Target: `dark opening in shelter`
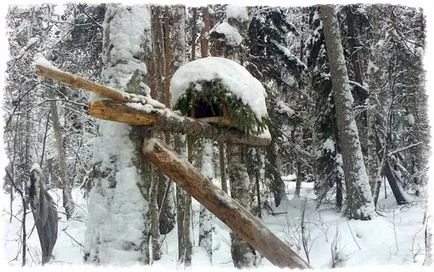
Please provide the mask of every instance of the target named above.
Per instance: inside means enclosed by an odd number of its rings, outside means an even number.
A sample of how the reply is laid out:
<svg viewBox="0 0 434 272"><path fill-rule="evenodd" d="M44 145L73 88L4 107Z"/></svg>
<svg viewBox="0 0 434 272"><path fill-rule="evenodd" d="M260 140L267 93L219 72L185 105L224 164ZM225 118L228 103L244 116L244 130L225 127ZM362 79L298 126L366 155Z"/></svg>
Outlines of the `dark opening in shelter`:
<svg viewBox="0 0 434 272"><path fill-rule="evenodd" d="M246 132L257 134L263 132L266 127L265 120L258 120L249 106L245 104L238 98L226 87L222 84L221 80L217 80L194 82L190 83L190 87L185 92L178 100L174 108L179 110L185 115L196 118L205 120L209 122L234 127Z"/></svg>

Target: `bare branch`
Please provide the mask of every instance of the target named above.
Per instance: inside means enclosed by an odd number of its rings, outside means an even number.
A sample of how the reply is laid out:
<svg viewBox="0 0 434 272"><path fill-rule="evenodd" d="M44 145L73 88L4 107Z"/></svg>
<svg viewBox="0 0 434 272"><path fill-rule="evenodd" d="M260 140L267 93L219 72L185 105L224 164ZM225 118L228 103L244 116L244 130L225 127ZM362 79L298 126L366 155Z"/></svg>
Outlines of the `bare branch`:
<svg viewBox="0 0 434 272"><path fill-rule="evenodd" d="M98 28L103 29L103 26L98 22L90 15L83 9L84 10L80 10L93 22L93 24L97 26Z"/></svg>
<svg viewBox="0 0 434 272"><path fill-rule="evenodd" d="M417 146L423 144L423 142L417 142L419 143L414 143L404 147L399 148L389 153L388 156L389 157L393 155L404 151Z"/></svg>
<svg viewBox="0 0 434 272"><path fill-rule="evenodd" d="M65 234L69 237L76 243L83 248L84 248L84 245L83 244L79 242L66 231L66 228L62 230Z"/></svg>

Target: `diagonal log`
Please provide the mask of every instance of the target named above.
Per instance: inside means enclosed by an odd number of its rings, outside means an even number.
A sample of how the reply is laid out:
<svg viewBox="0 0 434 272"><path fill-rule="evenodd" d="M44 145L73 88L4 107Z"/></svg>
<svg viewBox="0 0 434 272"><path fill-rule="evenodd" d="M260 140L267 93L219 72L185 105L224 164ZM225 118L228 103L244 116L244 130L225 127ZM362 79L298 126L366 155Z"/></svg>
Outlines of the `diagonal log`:
<svg viewBox="0 0 434 272"><path fill-rule="evenodd" d="M257 250L273 264L282 268L286 267L293 268L310 268L310 266L286 244L283 242L268 229L254 216L245 208L226 194L203 175L187 161L179 156L172 149L157 139L153 138L144 140L143 152L146 158L159 168L164 173L221 220L243 239Z"/></svg>
<svg viewBox="0 0 434 272"><path fill-rule="evenodd" d="M199 137L212 139L220 142L241 143L250 145L261 146L268 145L271 141L269 135L254 135L248 134L231 127L212 125L206 122L191 118L182 116L172 111L159 102L147 96L132 94L115 90L110 88L88 80L82 77L65 72L53 67L49 67L39 64L35 64L37 74L57 81L65 83L73 87L82 88L105 97L98 100L93 100L89 101L89 107L88 111L91 116L102 119L126 123L138 126L152 126L152 130L159 131L186 134ZM215 122L217 120L206 120Z"/></svg>

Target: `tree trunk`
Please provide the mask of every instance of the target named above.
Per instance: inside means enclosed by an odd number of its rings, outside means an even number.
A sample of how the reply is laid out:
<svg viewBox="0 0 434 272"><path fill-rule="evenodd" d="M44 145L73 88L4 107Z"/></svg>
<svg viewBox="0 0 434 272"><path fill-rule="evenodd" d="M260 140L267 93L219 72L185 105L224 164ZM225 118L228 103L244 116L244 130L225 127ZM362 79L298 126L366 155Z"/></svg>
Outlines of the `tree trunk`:
<svg viewBox="0 0 434 272"><path fill-rule="evenodd" d="M60 125L56 101L50 101L50 107L53 129L55 136L56 143L57 157L59 167L59 171L60 177L59 177L62 190L63 207L64 207L67 219L70 219L74 211L75 205L72 198L72 184L66 172L66 165L65 150L63 142L63 138ZM51 97L54 98L54 95Z"/></svg>
<svg viewBox="0 0 434 272"><path fill-rule="evenodd" d="M184 213L182 225L183 229L182 234L183 232L183 236L184 246L185 246L183 259L184 265L185 267L189 267L191 266L192 256L192 252L191 231L191 227L190 229L191 221L191 206L192 200L190 195L186 194L184 198L185 198L184 207Z"/></svg>
<svg viewBox="0 0 434 272"><path fill-rule="evenodd" d="M159 171L154 167L156 166L151 166L151 175L149 195L149 212L150 228L149 232L152 249L152 261L160 260L161 256L160 244L159 237L160 239L159 226L159 210L158 206L159 176Z"/></svg>
<svg viewBox="0 0 434 272"><path fill-rule="evenodd" d="M280 205L281 201L286 198L285 185L281 177L280 170L279 172L277 161L277 146L276 141L273 137L270 144L266 148L266 156L265 176L269 179L270 183L270 188L273 194L276 207Z"/></svg>
<svg viewBox="0 0 434 272"><path fill-rule="evenodd" d="M192 245L190 235L190 219L191 199L182 189L177 186L176 194L178 241L178 262L182 263L186 266L191 266ZM174 72L184 64L186 60L186 48L185 25L186 16L185 7L186 6L179 5L172 7L173 17L173 24L172 39L173 43L169 45L173 47L172 70ZM185 142L185 137L177 135L175 138L175 145L184 158L188 155L185 150L186 143Z"/></svg>
<svg viewBox="0 0 434 272"><path fill-rule="evenodd" d="M367 112L366 110L368 127L367 136L367 147L368 169L369 180L374 200L374 205L377 205L378 194L381 186L381 176L380 163L382 159L378 154L376 146L376 131L378 123L377 124L376 112L383 108L378 104L378 100L375 99L381 91L379 73L374 71L368 71L366 79L369 86L369 98L367 102ZM372 44L377 44L380 38L379 21L379 16L377 8L375 6L372 10ZM373 45L370 54L371 61L372 61L378 65L380 61L377 51Z"/></svg>
<svg viewBox="0 0 434 272"><path fill-rule="evenodd" d="M362 85L363 85L363 75L358 55L357 47L359 46L358 42L359 40L354 25L354 14L352 10L354 8L350 5L346 6L345 5L345 10L346 14L348 30L348 42L350 50L351 65L352 65L354 72L355 81Z"/></svg>
<svg viewBox="0 0 434 272"><path fill-rule="evenodd" d="M424 221L425 227L424 233L425 251L425 256L423 264L425 266L430 266L432 263L432 230L431 225L432 223L431 216L428 212L428 207L426 204L425 209Z"/></svg>
<svg viewBox="0 0 434 272"><path fill-rule="evenodd" d="M201 57L203 58L209 56L209 46L208 42L209 40L210 24L211 24L210 20L210 16L209 12L208 7L202 7L202 15L203 27L201 31L200 47L201 53Z"/></svg>
<svg viewBox="0 0 434 272"><path fill-rule="evenodd" d="M158 100L163 102L166 107L171 108L171 103L170 82L173 72L173 65L172 61L173 57L172 50L172 36L171 29L173 28L172 19L172 8L165 6L164 15L163 33L164 49L164 75L163 84L164 88L162 93L159 93ZM172 181L168 179L165 175L159 172L159 185L158 200L160 212L159 221L159 229L161 234L168 234L175 226L175 216L174 193L171 185ZM160 135L164 138L166 143L169 144L171 136L169 132Z"/></svg>
<svg viewBox="0 0 434 272"><path fill-rule="evenodd" d="M130 265L135 264L149 264L148 215L148 199L150 172L140 149L143 129L120 123L98 120L99 131L94 154L95 167L94 186L89 195L89 212L85 237L84 258L85 262L89 263ZM127 78L133 79L134 74L144 75L144 60L113 53L121 51L130 52L134 56L144 56L145 51L149 46L149 38L150 12L147 6L134 6L130 7L113 4L109 4L106 11L103 35L103 42L104 52L103 56L104 68L102 72L102 81L112 88L124 91L129 83L121 80ZM131 20L138 23L133 29L127 22ZM123 33L122 39L119 39L119 33Z"/></svg>
<svg viewBox="0 0 434 272"><path fill-rule="evenodd" d="M240 145L228 145L227 153L228 163L228 170L231 192L231 197L235 199L248 210L250 209L251 198L250 197L250 180L248 175L243 152L245 147ZM256 254L254 249L236 233L232 232L231 235L231 251L232 259L236 268L246 268L255 266L256 262Z"/></svg>
<svg viewBox="0 0 434 272"><path fill-rule="evenodd" d="M301 185L302 181L301 164L301 162L299 161L296 162L297 175L296 180L296 184L295 188L294 197L299 198L300 198Z"/></svg>
<svg viewBox="0 0 434 272"><path fill-rule="evenodd" d="M347 38L349 46L350 60L351 65L353 68L354 76L353 80L363 86L364 82L362 69L362 65L359 52L361 51L361 47L359 43L359 36L355 27L357 22L354 22L355 15L353 10L354 6L348 4L345 8L348 30L348 36ZM369 127L368 122L367 110L359 113L356 119L356 123L358 128L359 135L362 152L364 154L368 154L368 148L369 142L368 133ZM364 106L367 98L367 94L361 91L359 87L355 86L353 91L355 103L356 106ZM369 168L370 164L369 160L365 160L365 165L367 168L367 172L369 176Z"/></svg>
<svg viewBox="0 0 434 272"><path fill-rule="evenodd" d="M212 255L213 247L212 249L213 242L212 235L214 230L213 221L213 216L211 212L206 209L202 204L200 208L199 223L199 246L203 247L208 254L210 259L210 263L212 263ZM211 141L207 140L200 139L200 147L196 149L198 149L197 168L200 169L202 175L203 175L209 180L213 180L214 176L213 165L213 147Z"/></svg>
<svg viewBox="0 0 434 272"><path fill-rule="evenodd" d="M221 142L219 144L219 164L220 170L221 186L222 190L226 193L228 193L228 189L226 171L226 165L225 161L226 156L225 151L225 143Z"/></svg>
<svg viewBox="0 0 434 272"><path fill-rule="evenodd" d="M404 196L402 187L400 186L400 182L398 178L395 174L392 167L390 162L390 158L386 155L388 151L386 147L381 144L378 133L375 133L376 149L378 156L382 162L381 166L380 171L377 175L377 180L374 193L374 202L376 206L378 199L379 195L379 191L381 183L382 175L386 177L392 190L392 192L396 200L398 205L407 204L408 200Z"/></svg>
<svg viewBox="0 0 434 272"><path fill-rule="evenodd" d="M176 187L176 216L177 220L178 242L178 263L182 263L184 260L185 251L184 234L183 228L185 205L185 201L186 193L178 184ZM185 158L187 155L186 149L185 136L175 135L174 140L174 149L181 157Z"/></svg>
<svg viewBox="0 0 434 272"><path fill-rule="evenodd" d="M157 139L145 139L143 149L145 157L158 167L175 182L185 190L214 214L243 239L253 246L273 264L280 267L297 268L309 268L310 266L289 247L278 238L244 207L238 202L231 198L216 186L183 158L178 155L167 146Z"/></svg>
<svg viewBox="0 0 434 272"><path fill-rule="evenodd" d="M185 194L184 199L185 199L184 206L184 214L182 224L183 232L182 230L184 244L185 248L184 250L184 254L182 258L185 267L191 266L192 252L191 229L191 204L192 202L190 194ZM188 161L192 164L193 156L193 139L188 137L187 138L187 153Z"/></svg>
<svg viewBox="0 0 434 272"><path fill-rule="evenodd" d="M341 145L342 155L347 197L347 216L353 219L370 220L374 211L374 207L367 174L363 157L353 110L353 98L351 94L344 56L342 47L338 20L334 6L330 5L320 6L320 12L323 22L325 39L332 83L333 92L339 136L339 141Z"/></svg>
<svg viewBox="0 0 434 272"><path fill-rule="evenodd" d="M341 211L343 204L343 195L342 184L342 180L339 178L338 177L335 181L336 185L336 206L339 211Z"/></svg>

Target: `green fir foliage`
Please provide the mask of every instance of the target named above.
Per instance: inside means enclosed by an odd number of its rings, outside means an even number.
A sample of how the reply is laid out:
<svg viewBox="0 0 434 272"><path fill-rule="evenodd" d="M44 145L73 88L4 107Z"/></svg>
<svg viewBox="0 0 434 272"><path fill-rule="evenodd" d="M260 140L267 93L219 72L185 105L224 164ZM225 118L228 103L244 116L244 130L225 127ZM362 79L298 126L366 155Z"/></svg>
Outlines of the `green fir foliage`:
<svg viewBox="0 0 434 272"><path fill-rule="evenodd" d="M220 79L208 81L191 82L189 87L176 103L175 108L181 111L184 115L188 115L197 118L219 116L223 116L224 109L226 109L230 123L242 131L256 135L262 133L266 128L266 121L263 116L260 121L250 107L251 106L245 104L237 97L224 85Z"/></svg>

